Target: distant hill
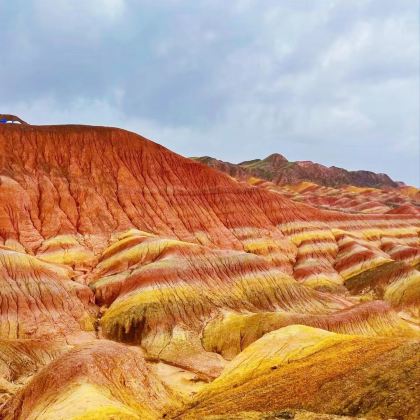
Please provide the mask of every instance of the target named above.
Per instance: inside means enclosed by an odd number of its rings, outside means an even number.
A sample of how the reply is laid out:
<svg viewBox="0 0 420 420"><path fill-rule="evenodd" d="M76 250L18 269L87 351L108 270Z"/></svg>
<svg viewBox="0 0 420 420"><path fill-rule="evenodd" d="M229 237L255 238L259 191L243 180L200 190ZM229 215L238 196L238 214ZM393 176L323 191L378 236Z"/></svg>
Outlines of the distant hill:
<svg viewBox="0 0 420 420"><path fill-rule="evenodd" d="M281 154L275 153L263 159L256 159L235 164L218 160L214 158L206 156L202 157L194 157L193 159L214 168L229 174L229 175L239 179L246 179L252 176L273 182L278 185L295 184L304 181L313 182L321 186L336 187L347 185L351 185L359 187L388 188L394 188L405 185L403 183L392 180L388 175L364 170L351 171L341 168L333 166L329 167L310 161L289 161Z"/></svg>

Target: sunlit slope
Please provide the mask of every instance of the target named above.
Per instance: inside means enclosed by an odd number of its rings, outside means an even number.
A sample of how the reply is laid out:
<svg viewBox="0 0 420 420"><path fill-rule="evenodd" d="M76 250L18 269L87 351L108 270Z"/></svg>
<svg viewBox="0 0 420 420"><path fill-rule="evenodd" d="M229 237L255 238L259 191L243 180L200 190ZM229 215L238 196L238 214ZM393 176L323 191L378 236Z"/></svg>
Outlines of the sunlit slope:
<svg viewBox="0 0 420 420"><path fill-rule="evenodd" d="M356 187L352 185L347 185L332 187L323 186L313 182L303 181L296 184L277 184L257 178L251 177L246 180L248 183L270 191L279 193L296 202L305 203L318 208L335 210L353 214L381 214L410 215L415 217L420 215L420 190L413 187L386 187L383 189L379 188Z"/></svg>
<svg viewBox="0 0 420 420"><path fill-rule="evenodd" d="M419 341L383 338L368 338L330 333L323 330L300 326L290 326L267 334L254 343L233 359L219 377L199 393L184 413L184 418L202 418L207 415L234 413L250 411L278 410L288 408L295 408L319 411L326 413L357 416L407 418L418 419L420 403L417 382L419 375Z"/></svg>
<svg viewBox="0 0 420 420"><path fill-rule="evenodd" d="M3 419L73 419L153 419L160 418L169 402L175 408L178 403L175 399L175 395L163 385L146 364L142 351L136 348L126 347L116 343L103 340L97 340L91 343L78 346L57 358L35 376L8 401L3 410Z"/></svg>

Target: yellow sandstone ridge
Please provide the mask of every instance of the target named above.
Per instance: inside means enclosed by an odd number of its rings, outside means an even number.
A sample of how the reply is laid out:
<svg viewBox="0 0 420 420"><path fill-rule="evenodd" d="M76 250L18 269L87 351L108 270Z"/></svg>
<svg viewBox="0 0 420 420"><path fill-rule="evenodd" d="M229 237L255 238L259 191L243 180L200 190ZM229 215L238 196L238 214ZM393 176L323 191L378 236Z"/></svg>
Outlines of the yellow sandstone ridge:
<svg viewBox="0 0 420 420"><path fill-rule="evenodd" d="M310 411L317 406L323 413L383 418L385 412L392 417L416 418L419 414L419 396L412 393L413 382L419 373L418 358L419 344L417 340L360 337L335 334L318 329L302 326L289 326L267 334L249 346L234 358L216 380L201 390L183 413L183 418L204 418L209 415L232 414L250 410L263 411L269 406L271 411L289 408L298 408Z"/></svg>

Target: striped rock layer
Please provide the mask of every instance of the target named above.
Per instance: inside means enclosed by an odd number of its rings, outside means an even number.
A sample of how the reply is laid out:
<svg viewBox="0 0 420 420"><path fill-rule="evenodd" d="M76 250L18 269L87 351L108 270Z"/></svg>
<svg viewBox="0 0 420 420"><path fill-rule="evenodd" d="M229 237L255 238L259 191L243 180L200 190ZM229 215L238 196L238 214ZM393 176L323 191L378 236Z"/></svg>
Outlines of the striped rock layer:
<svg viewBox="0 0 420 420"><path fill-rule="evenodd" d="M378 416L416 418L418 361L420 290L420 219L412 212L368 214L326 210L290 199L280 192L245 183L178 155L138 135L114 128L79 126L0 126L0 407L1 419L214 418L223 414L253 419L279 409L303 415L299 410L317 415ZM339 399L337 388L346 390L347 399Z"/></svg>
<svg viewBox="0 0 420 420"><path fill-rule="evenodd" d="M285 184L279 185L256 178L250 178L246 181L252 185L256 185L274 192L278 192L294 201L305 203L323 209L331 209L349 213L374 214L402 214L420 216L420 190L414 187L403 186L393 187L388 187L384 189L368 187L356 187L352 185L346 185L335 187L322 186L312 182L304 181L294 184Z"/></svg>

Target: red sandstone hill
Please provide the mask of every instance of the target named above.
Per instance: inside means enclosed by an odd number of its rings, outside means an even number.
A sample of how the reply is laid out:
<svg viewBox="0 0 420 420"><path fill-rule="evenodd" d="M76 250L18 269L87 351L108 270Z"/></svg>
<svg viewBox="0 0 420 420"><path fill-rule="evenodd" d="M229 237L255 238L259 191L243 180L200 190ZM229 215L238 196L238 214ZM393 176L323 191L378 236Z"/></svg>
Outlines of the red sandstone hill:
<svg viewBox="0 0 420 420"><path fill-rule="evenodd" d="M232 176L239 179L245 179L251 176L270 181L278 185L292 184L296 184L303 181L313 182L322 186L335 187L350 185L361 187L388 188L395 188L402 185L401 183L394 181L386 174L379 174L368 171L359 170L357 171L350 171L333 166L329 167L309 161L299 161L293 162L289 161L282 155L275 153L264 159L257 159L236 164L221 161L208 156L195 158L192 159L202 162L209 166L227 173Z"/></svg>
<svg viewBox="0 0 420 420"><path fill-rule="evenodd" d="M415 383L419 339L420 266L419 217L409 209L387 214L356 214L327 210L289 199L286 193L240 182L220 172L180 156L140 136L120 129L107 127L5 125L0 128L0 419L111 419L208 418L270 418L278 409L307 418L338 415L416 418L419 404ZM345 389L346 399L339 398L336 389Z"/></svg>

